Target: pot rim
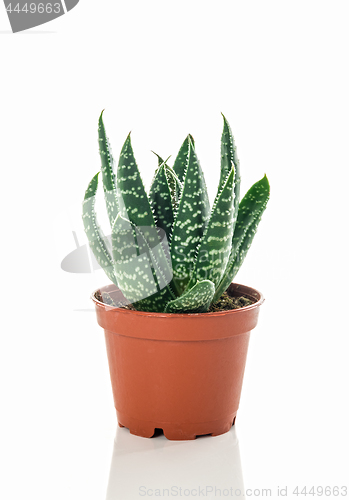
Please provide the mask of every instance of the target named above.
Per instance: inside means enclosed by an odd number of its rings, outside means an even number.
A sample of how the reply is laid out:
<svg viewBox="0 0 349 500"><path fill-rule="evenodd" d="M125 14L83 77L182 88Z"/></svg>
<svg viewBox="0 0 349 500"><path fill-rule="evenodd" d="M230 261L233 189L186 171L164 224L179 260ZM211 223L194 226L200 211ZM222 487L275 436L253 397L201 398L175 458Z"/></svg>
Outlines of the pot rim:
<svg viewBox="0 0 349 500"><path fill-rule="evenodd" d="M138 316L170 318L201 317L211 317L228 315L233 314L242 314L246 312L260 307L264 303L265 299L261 292L251 287L244 285L232 282L227 289L232 288L237 291L241 287L241 295L247 295L254 299L258 299L253 304L236 309L226 310L214 312L194 313L169 313L161 312L139 311L118 307L111 306L100 301L95 297L95 293L103 289L105 291L118 289L116 285L112 283L95 289L90 296L95 305L107 311L112 310L116 310L122 314L130 314Z"/></svg>

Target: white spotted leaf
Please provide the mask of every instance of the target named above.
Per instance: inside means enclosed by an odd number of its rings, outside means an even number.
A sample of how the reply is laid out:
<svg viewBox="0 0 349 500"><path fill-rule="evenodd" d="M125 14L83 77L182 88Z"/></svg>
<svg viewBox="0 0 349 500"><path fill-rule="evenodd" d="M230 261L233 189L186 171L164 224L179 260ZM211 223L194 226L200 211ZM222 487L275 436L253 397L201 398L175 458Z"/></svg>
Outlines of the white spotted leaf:
<svg viewBox="0 0 349 500"><path fill-rule="evenodd" d="M117 171L117 191L120 214L126 219L130 221L136 226L144 226L155 227L155 223L151 207L141 177L134 155L131 143L131 139L129 134L122 148L120 155Z"/></svg>
<svg viewBox="0 0 349 500"><path fill-rule="evenodd" d="M240 185L241 181L240 172L240 163L237 155L235 141L229 124L224 115L222 114L224 122L223 130L221 138L221 172L218 191L222 188L228 175L233 168L235 172L234 181L234 216L233 227L235 226L236 216L238 210L240 199Z"/></svg>
<svg viewBox="0 0 349 500"><path fill-rule="evenodd" d="M165 231L168 240L169 240L174 219L174 213L172 201L171 192L165 170L165 166L163 162L157 170L149 192L149 198L157 226Z"/></svg>
<svg viewBox="0 0 349 500"><path fill-rule="evenodd" d="M85 232L89 242L90 247L97 261L112 282L117 285L116 275L115 277L113 262L107 246L107 240L102 231L97 221L95 210L95 200L98 184L98 179L99 171L91 181L85 193L83 204L82 216Z"/></svg>
<svg viewBox="0 0 349 500"><path fill-rule="evenodd" d="M197 248L203 235L206 225L210 216L210 208L206 185L202 171L191 140L189 138L189 148L188 167L185 174L182 193L179 202L178 210L176 214L172 232L171 243L171 255L173 271L173 286L179 295L185 290L189 281L195 262Z"/></svg>
<svg viewBox="0 0 349 500"><path fill-rule="evenodd" d="M156 228L150 229L146 226L147 237L141 227L137 227L119 214L114 223L112 230L112 239L115 274L120 288L126 298L139 310L163 311L166 303L176 297L168 286L172 277L172 272L170 268L161 243L158 239L158 233Z"/></svg>
<svg viewBox="0 0 349 500"><path fill-rule="evenodd" d="M221 295L228 287L236 275L242 264L251 245L263 213L267 205L270 194L270 186L266 174L261 180L256 182L249 190L241 201L239 207L237 219L232 240L232 247L225 273L215 293L214 301L217 301Z"/></svg>
<svg viewBox="0 0 349 500"><path fill-rule="evenodd" d="M115 163L112 153L110 144L106 134L105 127L103 121L103 110L99 118L98 129L99 149L101 161L101 168L103 183L104 197L111 228L119 212L116 189L116 183L114 167Z"/></svg>
<svg viewBox="0 0 349 500"><path fill-rule="evenodd" d="M221 189L217 194L215 201L213 205L210 218L198 248L193 271L188 287L189 289L198 281L208 279L212 281L217 288L225 271L230 253L232 244L233 222L234 190L234 169L231 169Z"/></svg>
<svg viewBox="0 0 349 500"><path fill-rule="evenodd" d="M193 137L189 134L186 138L182 144L174 162L173 169L178 178L181 184L183 183L188 164L189 155L190 143L194 146L194 141Z"/></svg>
<svg viewBox="0 0 349 500"><path fill-rule="evenodd" d="M190 289L176 299L168 303L165 309L165 313L198 313L207 312L215 292L215 285L209 280L204 280L197 283Z"/></svg>

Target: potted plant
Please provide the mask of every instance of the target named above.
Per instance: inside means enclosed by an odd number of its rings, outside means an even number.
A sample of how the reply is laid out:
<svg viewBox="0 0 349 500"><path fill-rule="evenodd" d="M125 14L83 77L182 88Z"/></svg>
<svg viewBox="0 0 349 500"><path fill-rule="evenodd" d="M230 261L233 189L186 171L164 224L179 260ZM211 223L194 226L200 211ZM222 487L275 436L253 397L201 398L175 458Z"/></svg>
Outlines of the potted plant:
<svg viewBox="0 0 349 500"><path fill-rule="evenodd" d="M221 165L218 191L211 209L204 178L196 153L192 135L186 137L171 168L160 156L149 194L145 191L133 152L129 134L124 144L116 168L104 126L102 113L99 119L99 146L102 165L101 169L105 200L111 228L111 237L105 238L98 224L94 208L99 172L94 176L86 191L83 203L83 218L84 228L94 255L112 283L94 292L91 297L95 305L98 323L104 330L114 400L119 425L129 428L132 434L150 438L159 427L168 439L193 439L198 435L208 434L217 435L228 431L234 423L239 403L250 333L257 323L259 309L264 299L258 291L232 282L248 251L269 198L269 183L266 176L254 184L240 202L240 170L234 141L229 124L225 118L221 142Z"/></svg>

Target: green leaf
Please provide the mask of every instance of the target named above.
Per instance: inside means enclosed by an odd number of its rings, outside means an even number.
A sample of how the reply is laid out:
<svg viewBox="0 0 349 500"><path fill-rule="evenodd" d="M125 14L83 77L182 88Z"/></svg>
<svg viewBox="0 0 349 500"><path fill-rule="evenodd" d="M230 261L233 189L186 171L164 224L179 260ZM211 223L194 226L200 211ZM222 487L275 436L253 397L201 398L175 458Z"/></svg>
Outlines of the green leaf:
<svg viewBox="0 0 349 500"><path fill-rule="evenodd" d="M159 221L160 218L160 226L157 221L157 226L163 228L166 232L168 241L170 241L171 234L174 218L174 214L177 212L180 195L182 189L182 185L179 180L173 169L167 165L167 159L165 162L157 153L153 153L158 157L158 167L155 172L149 194L150 201L155 218ZM161 210L163 203L154 202L156 196L161 198L165 197L167 199L167 186L170 193L170 208L166 208ZM163 184L163 190L166 194L162 196L161 183L165 182L164 175L167 182ZM158 178L161 174L162 179L159 186ZM164 173L160 172L163 167ZM157 205L160 204L160 210Z"/></svg>
<svg viewBox="0 0 349 500"><path fill-rule="evenodd" d="M165 309L165 313L198 313L207 312L215 292L215 286L210 280L204 280L195 284L192 288L176 299L168 303Z"/></svg>
<svg viewBox="0 0 349 500"><path fill-rule="evenodd" d="M158 311L163 311L166 304L169 300L173 300L175 296L168 285L172 277L172 272L158 237L157 229L146 227L147 238L141 228L137 227L128 220L119 215L115 221L112 231L113 254L115 266L115 273L121 290L127 299L132 302L137 310Z"/></svg>
<svg viewBox="0 0 349 500"><path fill-rule="evenodd" d="M166 176L170 191L173 210L174 214L178 209L178 205L183 186L182 182L179 179L173 168L168 165L166 160L164 163L160 156L159 159L159 163L161 160L164 164Z"/></svg>
<svg viewBox="0 0 349 500"><path fill-rule="evenodd" d="M210 215L210 208L206 185L203 174L192 143L189 137L189 148L188 167L186 171L183 187L178 209L174 222L171 241L171 255L174 279L172 284L179 295L184 291L188 283L193 270L196 256L196 251L202 237Z"/></svg>
<svg viewBox="0 0 349 500"><path fill-rule="evenodd" d="M153 295L147 298L145 298L133 304L136 310L140 311L155 312L164 312L167 303L174 300L175 295L171 290L170 286L169 286L162 289Z"/></svg>
<svg viewBox="0 0 349 500"><path fill-rule="evenodd" d="M168 182L165 170L165 166L163 162L159 167L156 173L149 192L149 198L157 226L165 231L168 241L169 241L173 223L174 217L170 188Z"/></svg>
<svg viewBox="0 0 349 500"><path fill-rule="evenodd" d="M128 220L138 228L142 227L143 234L147 243L155 247L160 241L161 237L157 235L157 232L153 230L156 226L151 206L140 175L134 155L129 134L124 144L120 155L117 174L117 186L118 202L120 210L120 215L124 218ZM140 253L147 250L141 248Z"/></svg>
<svg viewBox="0 0 349 500"><path fill-rule="evenodd" d="M236 147L233 135L232 134L230 126L224 115L222 114L224 122L223 130L221 138L221 172L218 191L220 190L232 168L235 170L234 187L234 197L233 228L235 225L236 217L238 210L240 199L240 185L241 181L240 174L240 163L237 156Z"/></svg>
<svg viewBox="0 0 349 500"><path fill-rule="evenodd" d="M151 208L137 165L134 155L129 134L122 148L119 161L117 173L117 190L120 213L124 218L130 220L136 226L144 226L155 227L155 222Z"/></svg>
<svg viewBox="0 0 349 500"><path fill-rule="evenodd" d="M116 190L116 183L114 169L114 160L108 138L107 138L102 116L103 114L103 110L99 118L98 130L99 142L99 150L102 164L101 169L103 181L104 196L106 205L111 228L119 211Z"/></svg>
<svg viewBox="0 0 349 500"><path fill-rule="evenodd" d="M99 171L91 181L85 193L83 204L82 216L84 227L84 229L88 239L90 247L97 261L108 277L113 283L117 285L113 262L106 243L107 241L97 221L95 210L95 200L98 184L98 179Z"/></svg>
<svg viewBox="0 0 349 500"><path fill-rule="evenodd" d="M158 233L149 200L145 191L141 177L134 156L129 135L124 144L120 156L117 177L117 187L118 201L120 209L120 215L131 222L135 227L137 234L140 233L143 237L138 239L139 250L139 254L147 253L151 258L152 262L155 267L154 272L154 276L159 288L157 293L152 299L148 298L143 300L139 307L147 307L143 310L160 310L161 304L175 297L175 295L167 284L164 291L161 286L166 282L169 275L172 276L172 268L169 254Z"/></svg>
<svg viewBox="0 0 349 500"><path fill-rule="evenodd" d="M154 294L158 291L156 282L154 279L151 265L148 254L145 252L139 254L139 246L137 242L136 229L129 221L118 215L114 223L112 230L112 240L113 254L115 269L115 274L117 278L119 288L127 299L132 303Z"/></svg>
<svg viewBox="0 0 349 500"><path fill-rule="evenodd" d="M172 168L165 164L165 172L170 190L173 210L174 213L177 213L179 201L183 186L179 179Z"/></svg>
<svg viewBox="0 0 349 500"><path fill-rule="evenodd" d="M257 228L270 196L270 186L266 174L262 179L254 184L246 194L240 203L237 220L232 241L232 247L225 273L215 293L214 302L218 300L222 294L228 287L234 278L241 266L250 247L256 232Z"/></svg>
<svg viewBox="0 0 349 500"><path fill-rule="evenodd" d="M178 178L181 183L183 183L185 175L188 165L189 154L190 142L191 142L194 148L194 140L190 134L189 134L184 141L178 153L173 166L173 169Z"/></svg>
<svg viewBox="0 0 349 500"><path fill-rule="evenodd" d="M226 268L231 249L232 241L233 225L232 210L234 202L234 169L231 169L221 189L217 194L211 213L210 219L207 226L199 246L193 272L188 287L190 288L198 281L208 279L212 281L216 288L220 282Z"/></svg>

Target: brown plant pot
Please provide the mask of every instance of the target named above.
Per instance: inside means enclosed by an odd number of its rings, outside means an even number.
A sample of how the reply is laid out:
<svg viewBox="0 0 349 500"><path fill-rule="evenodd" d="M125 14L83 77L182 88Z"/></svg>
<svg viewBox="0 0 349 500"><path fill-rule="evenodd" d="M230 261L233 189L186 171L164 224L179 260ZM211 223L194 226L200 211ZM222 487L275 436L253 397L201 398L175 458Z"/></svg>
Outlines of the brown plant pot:
<svg viewBox="0 0 349 500"><path fill-rule="evenodd" d="M107 291L116 302L124 298L115 285L109 285L95 291L91 297L95 305L98 324L104 329L113 395L119 425L130 429L130 433L144 437L152 437L156 429L162 429L165 437L171 440L186 440L207 434L218 435L227 432L234 423L239 404L250 334L257 323L260 306L265 298L255 289L232 283L228 289L229 294L235 296L243 295L253 300L254 304L238 309L218 312L195 314L174 314L142 312L112 307L96 299L95 293Z"/></svg>

